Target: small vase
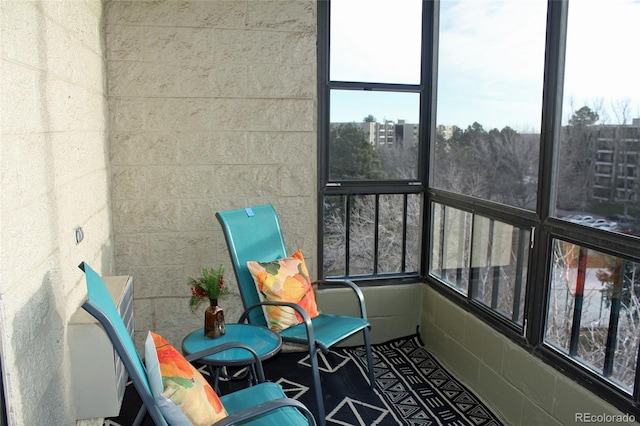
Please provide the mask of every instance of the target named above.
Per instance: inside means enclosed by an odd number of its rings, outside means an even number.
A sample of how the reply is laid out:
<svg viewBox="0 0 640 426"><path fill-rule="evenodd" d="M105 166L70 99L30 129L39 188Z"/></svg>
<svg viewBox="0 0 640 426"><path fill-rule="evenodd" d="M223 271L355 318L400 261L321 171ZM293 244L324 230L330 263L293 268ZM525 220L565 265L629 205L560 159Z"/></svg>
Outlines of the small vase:
<svg viewBox="0 0 640 426"><path fill-rule="evenodd" d="M217 299L209 299L211 305L205 310L204 329L204 335L208 338L218 338L225 334L226 330L225 331L224 313L222 308L218 304Z"/></svg>

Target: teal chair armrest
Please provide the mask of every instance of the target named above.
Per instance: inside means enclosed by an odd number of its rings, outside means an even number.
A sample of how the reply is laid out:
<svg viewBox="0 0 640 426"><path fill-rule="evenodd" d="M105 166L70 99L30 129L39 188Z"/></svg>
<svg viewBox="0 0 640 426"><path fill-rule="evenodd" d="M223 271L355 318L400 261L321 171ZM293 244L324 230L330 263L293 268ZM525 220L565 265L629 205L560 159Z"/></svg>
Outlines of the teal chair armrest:
<svg viewBox="0 0 640 426"><path fill-rule="evenodd" d="M312 321L307 312L300 306L294 303L286 302L277 302L268 301L264 302L258 303L247 308L240 317L238 321L240 323L244 322L248 317L251 310L265 306L285 306L290 307L300 314L303 319L303 322L305 325L308 342L315 342L314 333L313 328ZM323 352L326 353L327 349L322 345L321 345Z"/></svg>
<svg viewBox="0 0 640 426"><path fill-rule="evenodd" d="M306 311L301 307L295 303L285 302L269 301L265 301L253 305L249 307L243 312L238 321L238 323L241 323L248 319L249 314L253 309L260 308L264 306L287 306L293 308L297 312L303 317L303 321L311 326L311 319Z"/></svg>
<svg viewBox="0 0 640 426"><path fill-rule="evenodd" d="M347 287L351 289L355 294L357 298L359 306L361 318L367 321L367 317L366 308L364 297L362 291L357 284L350 280L327 279L325 280L318 280L313 282L312 285L320 284L323 285L336 286Z"/></svg>

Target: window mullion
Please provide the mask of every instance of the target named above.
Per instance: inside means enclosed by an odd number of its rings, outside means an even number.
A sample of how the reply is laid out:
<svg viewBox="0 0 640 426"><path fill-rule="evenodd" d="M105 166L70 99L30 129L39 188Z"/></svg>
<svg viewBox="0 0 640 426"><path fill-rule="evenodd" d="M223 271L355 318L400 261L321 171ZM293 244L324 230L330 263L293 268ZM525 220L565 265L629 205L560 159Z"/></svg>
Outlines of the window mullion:
<svg viewBox="0 0 640 426"><path fill-rule="evenodd" d="M547 36L545 50L545 76L543 88L541 134L539 158L537 212L539 223L545 223L550 213L550 206L555 204L555 194L552 190L555 173L554 159L561 126L562 94L566 45L568 1L548 1L547 24ZM548 264L551 258L551 240L548 230L543 226L536 225L533 230L534 244L529 254L529 264L535 266L529 270L526 310L527 333L525 337L534 347L542 344L544 331L550 266ZM533 285L533 283L543 283L543 285Z"/></svg>
<svg viewBox="0 0 640 426"><path fill-rule="evenodd" d="M405 273L407 269L407 226L408 204L408 194L403 194L403 200L402 231L402 242L401 268L401 272Z"/></svg>
<svg viewBox="0 0 640 426"><path fill-rule="evenodd" d="M374 237L373 260L373 274L376 275L378 274L379 255L379 230L380 208L380 194L375 194L375 198L374 227Z"/></svg>
<svg viewBox="0 0 640 426"><path fill-rule="evenodd" d="M523 277L524 261L524 255L525 245L530 241L522 237L524 236L519 235L517 247L517 255L515 273L515 279L512 312L512 321L517 322L519 321L521 309L520 308L520 300L522 296Z"/></svg>

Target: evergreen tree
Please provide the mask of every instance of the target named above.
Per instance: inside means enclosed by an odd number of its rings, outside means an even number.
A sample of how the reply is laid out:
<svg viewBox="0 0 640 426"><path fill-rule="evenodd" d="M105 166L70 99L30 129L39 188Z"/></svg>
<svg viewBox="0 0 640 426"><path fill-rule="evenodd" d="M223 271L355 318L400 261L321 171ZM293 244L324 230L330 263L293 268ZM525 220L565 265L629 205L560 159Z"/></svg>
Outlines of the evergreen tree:
<svg viewBox="0 0 640 426"><path fill-rule="evenodd" d="M345 124L341 124L331 130L330 137L330 168L330 178L334 180L377 180L386 178L386 175L382 168L380 157L378 150L369 143L364 132L355 125L350 123Z"/></svg>
<svg viewBox="0 0 640 426"><path fill-rule="evenodd" d="M574 113L563 130L563 136L560 142L560 158L558 170L558 207L566 209L586 208L587 202L592 196L593 187L594 163L593 159L596 148L596 143L598 136L598 130L594 125L599 119L599 115L588 107L584 105Z"/></svg>

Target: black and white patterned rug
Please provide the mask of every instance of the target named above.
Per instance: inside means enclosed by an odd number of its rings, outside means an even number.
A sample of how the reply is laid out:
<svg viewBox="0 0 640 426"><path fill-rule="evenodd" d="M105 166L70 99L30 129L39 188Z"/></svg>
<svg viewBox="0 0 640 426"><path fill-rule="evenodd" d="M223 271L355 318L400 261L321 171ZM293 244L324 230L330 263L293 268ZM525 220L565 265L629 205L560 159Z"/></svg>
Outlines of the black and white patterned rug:
<svg viewBox="0 0 640 426"><path fill-rule="evenodd" d="M320 354L320 366L327 425L394 425L499 426L503 423L486 405L463 384L452 376L424 347L417 334L382 344L372 345L376 383L375 390L371 390L368 384L364 347L334 348L327 354ZM288 396L300 400L317 416L308 355L303 352L282 352L264 363L265 373L268 381L280 383ZM134 389L127 389L120 417L105 420L106 425L128 425L140 404L130 401L137 397ZM220 392L227 393L247 384L242 381L231 380L220 383ZM209 374L202 367L203 374Z"/></svg>

